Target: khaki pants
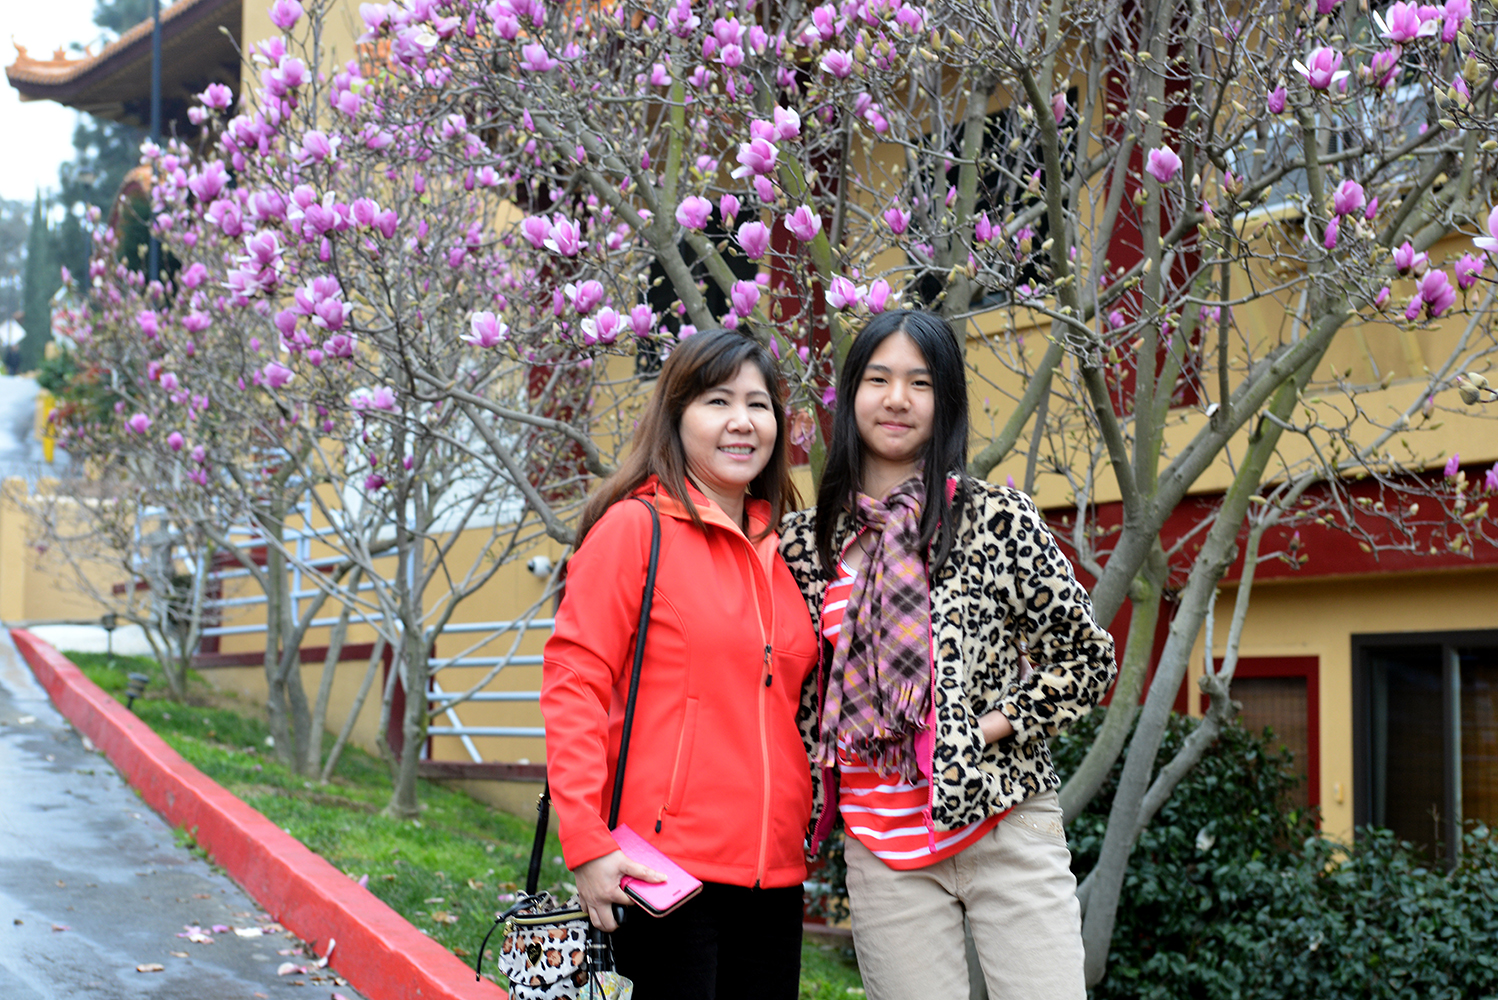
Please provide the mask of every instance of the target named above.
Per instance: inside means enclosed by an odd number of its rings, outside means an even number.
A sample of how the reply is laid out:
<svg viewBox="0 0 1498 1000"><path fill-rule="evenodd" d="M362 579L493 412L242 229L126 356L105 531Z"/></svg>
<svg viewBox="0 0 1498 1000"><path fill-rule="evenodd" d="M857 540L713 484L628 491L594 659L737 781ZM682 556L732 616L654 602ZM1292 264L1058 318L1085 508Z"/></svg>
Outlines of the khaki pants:
<svg viewBox="0 0 1498 1000"><path fill-rule="evenodd" d="M918 870L892 870L853 837L846 838L847 881L851 906L854 943L869 1000L965 1000L969 995L962 914L967 913L990 998L1003 1000L1085 1000L1085 988L1079 907L1056 793L1049 790L1023 802L985 836L951 858Z"/></svg>

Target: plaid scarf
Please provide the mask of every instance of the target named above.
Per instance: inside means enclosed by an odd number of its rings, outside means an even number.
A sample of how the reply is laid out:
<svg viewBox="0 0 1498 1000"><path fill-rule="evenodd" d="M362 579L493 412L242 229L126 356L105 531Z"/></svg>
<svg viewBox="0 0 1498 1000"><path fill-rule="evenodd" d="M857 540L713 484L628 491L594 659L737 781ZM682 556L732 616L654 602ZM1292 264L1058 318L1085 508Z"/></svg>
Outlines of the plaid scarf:
<svg viewBox="0 0 1498 1000"><path fill-rule="evenodd" d="M859 493L855 515L874 542L854 583L831 660L816 756L818 764L834 766L840 744L881 773L914 782L921 777L914 745L915 734L926 727L931 701L931 633L929 576L920 543L920 520L926 494L923 478L916 477L894 488L882 502Z"/></svg>

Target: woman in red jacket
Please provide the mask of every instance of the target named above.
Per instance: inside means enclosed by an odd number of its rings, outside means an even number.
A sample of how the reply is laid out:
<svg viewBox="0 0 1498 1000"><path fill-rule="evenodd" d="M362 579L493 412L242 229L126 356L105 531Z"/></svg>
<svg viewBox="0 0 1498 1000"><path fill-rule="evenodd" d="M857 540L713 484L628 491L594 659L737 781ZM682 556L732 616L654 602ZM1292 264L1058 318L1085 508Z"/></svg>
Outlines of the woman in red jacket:
<svg viewBox="0 0 1498 1000"><path fill-rule="evenodd" d="M549 781L565 859L594 926L613 931L612 903L631 905L618 883L624 874L659 882L659 876L621 854L606 824L651 538L650 513L632 497L642 497L658 508L661 524L660 554L619 819L704 883L703 893L659 920L635 911L613 937L617 969L635 982L635 999L756 997L793 999L798 995L804 836L811 810L811 780L796 721L800 691L818 656L815 634L801 593L779 555L775 527L794 499L785 444L784 405L774 360L762 346L737 332L709 331L690 337L672 351L638 427L631 456L587 504L554 632L546 647L541 704L546 723Z"/></svg>

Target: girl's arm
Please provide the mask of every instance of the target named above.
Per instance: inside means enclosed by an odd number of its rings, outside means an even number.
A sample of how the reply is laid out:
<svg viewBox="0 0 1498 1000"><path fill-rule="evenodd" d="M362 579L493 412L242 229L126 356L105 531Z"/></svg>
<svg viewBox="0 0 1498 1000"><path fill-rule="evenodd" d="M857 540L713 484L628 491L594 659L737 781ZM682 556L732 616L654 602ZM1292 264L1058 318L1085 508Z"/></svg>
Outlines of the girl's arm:
<svg viewBox="0 0 1498 1000"><path fill-rule="evenodd" d="M1034 670L996 709L979 719L986 740L1011 736L1018 742L1051 736L1086 713L1104 696L1116 673L1113 638L1095 619L1089 595L1076 579L1072 566L1055 542L1032 500L1020 492L1009 492L1010 517L993 517L1003 500L989 499L987 524L1008 523L1012 537L999 540L1000 550L1014 553L1011 569L1019 622Z"/></svg>

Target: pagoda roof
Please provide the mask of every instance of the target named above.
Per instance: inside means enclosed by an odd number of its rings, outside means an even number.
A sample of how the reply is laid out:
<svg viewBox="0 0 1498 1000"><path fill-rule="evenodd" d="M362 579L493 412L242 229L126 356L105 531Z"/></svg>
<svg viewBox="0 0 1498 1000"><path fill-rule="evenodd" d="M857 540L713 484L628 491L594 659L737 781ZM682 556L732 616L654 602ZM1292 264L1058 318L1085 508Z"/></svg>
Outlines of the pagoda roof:
<svg viewBox="0 0 1498 1000"><path fill-rule="evenodd" d="M24 101L49 100L104 118L138 126L149 124L152 21L147 18L96 53L71 59L61 47L47 60L32 57L26 47L16 44L17 58L6 70L7 79ZM163 122L183 118L195 95L212 82L222 82L238 93L241 62L236 47L242 30L242 0L179 0L161 11Z"/></svg>

